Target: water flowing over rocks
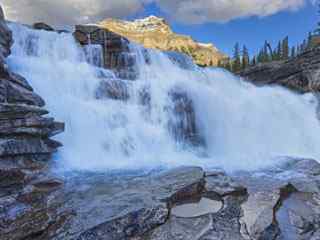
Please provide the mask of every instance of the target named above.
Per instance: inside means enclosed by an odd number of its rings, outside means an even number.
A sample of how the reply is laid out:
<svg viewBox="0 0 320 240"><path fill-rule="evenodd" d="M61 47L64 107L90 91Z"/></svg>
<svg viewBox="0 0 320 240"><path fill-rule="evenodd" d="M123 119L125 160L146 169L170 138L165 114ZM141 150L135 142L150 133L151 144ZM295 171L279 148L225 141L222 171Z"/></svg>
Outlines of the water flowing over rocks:
<svg viewBox="0 0 320 240"><path fill-rule="evenodd" d="M103 57L104 61L103 66L108 69L115 71L117 77L124 79L130 79L132 80L136 78L138 73L134 67L136 60L134 55L130 54L129 41L125 38L110 31L106 30L94 25L77 25L75 29L74 36L76 40L83 45L92 44L97 44L102 46L103 52Z"/></svg>
<svg viewBox="0 0 320 240"><path fill-rule="evenodd" d="M316 92L320 90L319 72L320 66L320 48L314 48L306 51L294 58L284 61L265 63L250 67L241 72L240 75L245 78L254 83L259 85L272 84L276 84L281 85L300 92Z"/></svg>
<svg viewBox="0 0 320 240"><path fill-rule="evenodd" d="M150 60L148 55L148 51L142 51L141 56L132 50L127 39L100 26L92 25L77 25L74 34L75 39L82 45L95 44L102 46L103 56L104 68L113 70L118 79L105 78L100 84L96 94L96 98L109 98L117 100L127 101L130 97L130 90L133 84L130 80L136 80L139 76L139 72L137 68L137 62L142 60L145 64L149 64ZM194 107L191 98L185 93L181 91L173 89L170 95L174 106L170 108L172 112L169 124L169 130L178 142L182 143L186 142L192 145L203 145L204 141L197 128ZM194 68L191 58L179 53L173 52L166 52L172 62L180 67L184 69L190 69ZM146 87L140 94L141 104L149 106L151 99L149 91Z"/></svg>

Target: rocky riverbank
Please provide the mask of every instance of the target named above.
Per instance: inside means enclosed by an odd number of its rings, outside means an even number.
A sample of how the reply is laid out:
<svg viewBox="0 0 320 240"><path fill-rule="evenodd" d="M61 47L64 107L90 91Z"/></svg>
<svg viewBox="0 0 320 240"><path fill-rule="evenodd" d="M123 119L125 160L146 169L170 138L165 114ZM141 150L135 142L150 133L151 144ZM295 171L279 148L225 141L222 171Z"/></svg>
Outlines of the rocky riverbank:
<svg viewBox="0 0 320 240"><path fill-rule="evenodd" d="M319 73L320 65L320 48L316 47L308 50L294 58L284 61L266 63L262 63L252 67L250 67L241 72L240 75L246 79L258 85L273 84L281 85L300 92L318 92L320 89Z"/></svg>

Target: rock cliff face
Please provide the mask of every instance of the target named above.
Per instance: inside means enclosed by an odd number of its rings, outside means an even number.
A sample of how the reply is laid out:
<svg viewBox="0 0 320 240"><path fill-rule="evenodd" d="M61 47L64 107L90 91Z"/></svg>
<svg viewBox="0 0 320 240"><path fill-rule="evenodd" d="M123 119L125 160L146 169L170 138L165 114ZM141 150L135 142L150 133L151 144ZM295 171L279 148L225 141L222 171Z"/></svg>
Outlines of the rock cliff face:
<svg viewBox="0 0 320 240"><path fill-rule="evenodd" d="M0 235L2 240L23 239L34 239L31 237L44 232L50 227L54 227L60 221L54 207L49 202L50 192L60 186L61 182L48 176L46 170L52 155L61 144L49 138L63 131L65 127L63 123L55 122L53 118L45 117L48 111L43 108L45 104L44 100L33 91L32 87L28 84L27 80L11 71L6 64L6 58L10 53L10 48L13 42L12 35L5 22L2 11L0 6L0 19Z"/></svg>
<svg viewBox="0 0 320 240"><path fill-rule="evenodd" d="M259 64L256 66L247 68L247 69L240 73L241 76L252 82L256 84L278 84L300 92L318 92L320 89L320 48L315 48L307 51L295 58L291 59L287 61L273 62L263 64Z"/></svg>
<svg viewBox="0 0 320 240"><path fill-rule="evenodd" d="M164 19L153 16L151 16L144 19L136 20L132 22L111 19L107 19L97 24L99 26L125 37L134 42L142 44L145 48L153 48L166 51L176 51L184 53L192 57L195 63L202 66L217 66L219 60L224 60L227 56L220 52L216 47L211 44L198 43L188 36L181 35L174 33Z"/></svg>

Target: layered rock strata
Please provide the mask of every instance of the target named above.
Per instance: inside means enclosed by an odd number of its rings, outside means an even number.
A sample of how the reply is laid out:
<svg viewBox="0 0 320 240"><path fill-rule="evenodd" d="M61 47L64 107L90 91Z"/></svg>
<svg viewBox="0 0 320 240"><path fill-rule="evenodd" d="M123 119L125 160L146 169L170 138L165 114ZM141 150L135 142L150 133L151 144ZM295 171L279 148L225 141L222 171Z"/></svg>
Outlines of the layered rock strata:
<svg viewBox="0 0 320 240"><path fill-rule="evenodd" d="M32 87L28 84L27 80L11 71L6 63L6 59L10 54L10 48L13 43L12 34L5 22L3 14L1 9L0 20L0 235L2 240L23 239L30 239L40 233L44 232L47 228L55 226L59 221L58 216L54 211L54 207L50 206L49 201L50 192L59 187L61 182L46 175L46 170L52 155L61 145L60 143L51 139L51 137L64 131L64 123L55 122L53 118L44 116L49 113L44 107L45 103L43 99L33 91Z"/></svg>

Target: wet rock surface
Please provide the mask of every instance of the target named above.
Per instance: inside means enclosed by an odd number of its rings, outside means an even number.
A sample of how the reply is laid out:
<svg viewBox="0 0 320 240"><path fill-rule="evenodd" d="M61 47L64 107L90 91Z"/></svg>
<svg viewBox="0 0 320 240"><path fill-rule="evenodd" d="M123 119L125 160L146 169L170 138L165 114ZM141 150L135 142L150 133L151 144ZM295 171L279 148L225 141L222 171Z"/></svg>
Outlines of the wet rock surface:
<svg viewBox="0 0 320 240"><path fill-rule="evenodd" d="M244 172L228 175L220 170L213 170L206 172L200 168L194 167L184 167L159 172L147 173L140 175L136 172L132 173L113 173L105 174L101 173L83 174L65 178L63 188L60 187L60 181L52 181L34 185L41 192L55 191L51 204L58 206L54 211L62 213L69 212L62 227L45 230L46 234L37 239L139 239L143 240L154 239L168 240L183 239L279 239L317 239L320 215L319 186L320 175L314 170L320 167L319 163L313 160L305 159L291 159L288 163L277 168L260 172ZM200 203L204 198L220 204L215 208L208 207L208 211L201 211L190 216L177 216L174 209L180 206Z"/></svg>
<svg viewBox="0 0 320 240"><path fill-rule="evenodd" d="M171 133L178 143L187 143L194 146L201 146L205 145L205 142L199 131L197 124L195 111L194 104L192 100L188 95L188 94L183 91L178 89L171 90L170 96L172 103L170 108L171 114L170 113L171 118L169 124L169 129Z"/></svg>
<svg viewBox="0 0 320 240"><path fill-rule="evenodd" d="M6 58L10 53L10 49L13 43L12 35L4 20L1 7L0 8L0 108L0 240L25 239L35 239L41 235L45 236L45 232L50 228L54 228L63 222L62 220L64 213L59 213L55 212L57 205L49 203L53 198L51 194L53 190L61 186L47 175L47 170L51 156L61 144L55 141L50 139L50 137L63 131L65 124L57 122L52 118L44 117L48 112L42 107L46 104L43 99L33 91L32 87L28 84L27 80L11 71L6 62Z"/></svg>
<svg viewBox="0 0 320 240"><path fill-rule="evenodd" d="M116 76L122 79L133 80L137 78L138 74L135 64L138 56L134 55L130 51L129 41L125 38L119 35L105 29L99 27L95 25L77 25L75 29L74 36L77 41L84 46L90 44L96 44L101 46L103 50L103 57L104 61L103 65L105 68L113 70L115 72Z"/></svg>

